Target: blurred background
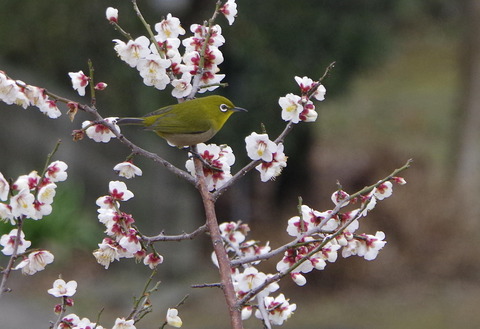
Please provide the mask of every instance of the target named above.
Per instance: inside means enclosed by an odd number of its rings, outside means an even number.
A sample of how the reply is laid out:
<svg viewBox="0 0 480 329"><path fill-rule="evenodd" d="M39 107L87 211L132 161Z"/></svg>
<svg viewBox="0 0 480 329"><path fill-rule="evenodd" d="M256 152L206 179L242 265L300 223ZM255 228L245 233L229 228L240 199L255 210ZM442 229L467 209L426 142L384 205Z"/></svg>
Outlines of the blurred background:
<svg viewBox="0 0 480 329"><path fill-rule="evenodd" d="M216 91L249 110L248 114L235 116L211 142L231 144L237 157L234 172L247 163L243 137L265 125L270 137L277 136L284 127L277 99L298 89L293 76L308 76L317 80L332 61L337 64L324 83L327 89L326 101L317 104L318 122L298 125L284 143L289 165L277 180L261 184L257 172L250 173L218 201L219 221L245 221L252 227L251 239L272 241L273 247L289 240L284 230L287 220L296 214L297 197L316 210L332 209L330 198L338 180L346 191L354 192L381 179L413 157L413 166L403 174L409 184L395 187L394 196L380 203L361 225L360 231L373 234L378 230L385 231L388 243L373 263L359 258L340 259L324 271L307 274L308 286L298 288L288 280L281 282L282 289L298 309L285 328L477 328L480 323L479 227L480 213L480 145L480 2L476 0L452 1L442 0L354 1L336 0L238 0L239 15L232 27L219 17L227 43L221 48L225 58L220 70L227 75L228 88ZM36 110L0 104L0 171L8 178L43 169L46 157L59 138L63 142L54 158L69 163L69 181L59 184L53 214L43 220L25 224L25 233L34 246L54 251L56 262L31 278L13 272L8 285L15 290L0 301L0 328L48 327L56 300L45 292L60 273L65 280L77 280L79 287L72 312L94 320L103 308L100 323L108 328L117 316L128 315L133 297L141 293L150 271L126 259L113 264L108 272L95 262L91 252L103 238L103 227L97 222L95 199L107 193L108 181L117 179L112 167L130 154L120 143L99 144L89 140L73 142L69 134L90 117L80 113L72 124L65 115L57 120L48 119ZM103 116L141 115L174 101L168 90L163 92L144 86L138 73L117 59L111 39L122 37L105 20L105 7L112 6L120 10L120 25L134 36L145 34L128 1L23 0L2 2L0 6L0 68L11 77L85 103L71 90L68 72L87 70L87 59L93 60L96 80L108 83L106 91L98 93L97 106ZM152 299L156 311L137 327L160 327L167 309L180 301L186 293L191 295L180 311L185 328L225 328L226 312L220 291L213 289L190 289L191 284L215 282L218 276L209 259L211 250L207 236L192 241L157 245L165 260L155 278L163 282ZM203 223L200 199L193 188L146 159L136 158L135 162L143 171L143 176L127 183L136 197L122 206L123 211L132 212L141 231L148 234L189 232ZM214 0L145 0L138 3L147 20L153 25L169 12L180 18L185 29L210 17L214 7ZM156 136L125 127L124 134L134 142L183 168L187 153L168 146ZM261 323L250 320L245 327L260 327ZM11 230L7 225L1 225L0 234ZM272 264L262 267L266 272L275 270Z"/></svg>

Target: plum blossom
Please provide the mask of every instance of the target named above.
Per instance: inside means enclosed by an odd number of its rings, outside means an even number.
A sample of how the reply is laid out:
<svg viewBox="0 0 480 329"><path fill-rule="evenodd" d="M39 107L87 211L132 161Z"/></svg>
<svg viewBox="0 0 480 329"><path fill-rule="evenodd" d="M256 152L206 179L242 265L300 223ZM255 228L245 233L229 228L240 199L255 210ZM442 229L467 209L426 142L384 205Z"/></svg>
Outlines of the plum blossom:
<svg viewBox="0 0 480 329"><path fill-rule="evenodd" d="M363 234L355 238L351 238L348 242L346 246L342 250L342 256L346 258L352 255L357 255L363 257L367 260L372 260L376 258L379 252L384 246L387 243L384 241L385 235L382 231L377 231L375 235L371 235Z"/></svg>
<svg viewBox="0 0 480 329"><path fill-rule="evenodd" d="M68 166L65 162L61 161L53 161L47 168L46 177L49 178L51 182L55 182L64 181L66 180L68 176L66 171L68 167Z"/></svg>
<svg viewBox="0 0 480 329"><path fill-rule="evenodd" d="M220 8L220 12L225 15L225 16L228 21L229 25L232 25L238 12L237 9L237 5L235 1L236 0L229 0Z"/></svg>
<svg viewBox="0 0 480 329"><path fill-rule="evenodd" d="M174 308L169 308L167 311L166 320L169 325L174 327L176 328L180 328L182 325L182 321L180 317L178 315L178 310Z"/></svg>
<svg viewBox="0 0 480 329"><path fill-rule="evenodd" d="M260 172L262 182L266 182L280 175L283 169L283 168L287 166L287 157L284 153L284 147L282 143L278 143L275 151L271 150L273 158L272 161L268 162L263 161L259 165L255 166L256 170Z"/></svg>
<svg viewBox="0 0 480 329"><path fill-rule="evenodd" d="M72 84L74 90L78 90L77 91L80 96L84 96L85 94L85 89L88 84L90 80L91 79L82 72L84 71L79 71L77 72L69 72L68 75L70 76Z"/></svg>
<svg viewBox="0 0 480 329"><path fill-rule="evenodd" d="M53 262L54 258L53 254L46 250L38 250L40 251L31 252L28 257L22 260L14 269L16 270L21 269L23 274L32 275L39 271L41 271L49 264Z"/></svg>
<svg viewBox="0 0 480 329"><path fill-rule="evenodd" d="M92 322L87 318L83 318L71 329L103 329L103 327L97 324Z"/></svg>
<svg viewBox="0 0 480 329"><path fill-rule="evenodd" d="M142 171L139 167L135 166L132 162L127 161L118 164L113 168L117 173L120 177L124 177L128 179L130 179L136 176L142 176Z"/></svg>
<svg viewBox="0 0 480 329"><path fill-rule="evenodd" d="M362 256L367 260L372 260L376 258L379 252L384 246L387 242L385 240L384 242L385 236L384 232L380 231L377 231L375 235L364 235L366 247L365 251L364 253L362 249L362 252L357 255Z"/></svg>
<svg viewBox="0 0 480 329"><path fill-rule="evenodd" d="M111 181L109 184L109 192L112 199L120 201L127 201L133 197L135 195L130 191L129 191L125 183L120 181Z"/></svg>
<svg viewBox="0 0 480 329"><path fill-rule="evenodd" d="M21 191L10 199L11 212L14 217L18 217L22 216L31 217L35 214L35 210L34 205L35 197L28 188L23 188Z"/></svg>
<svg viewBox="0 0 480 329"><path fill-rule="evenodd" d="M162 263L163 263L164 258L161 255L153 253L150 253L144 257L143 263L148 266L152 270L156 268L156 266Z"/></svg>
<svg viewBox="0 0 480 329"><path fill-rule="evenodd" d="M142 247L139 241L139 238L135 229L131 228L128 232L123 234L123 235L118 241L118 245L122 248L119 253L120 257L132 258L136 253L142 250Z"/></svg>
<svg viewBox="0 0 480 329"><path fill-rule="evenodd" d="M154 29L158 33L156 37L160 41L164 41L170 38L178 38L179 35L184 35L185 31L182 27L178 18L174 17L169 13L166 18L159 23L155 24Z"/></svg>
<svg viewBox="0 0 480 329"><path fill-rule="evenodd" d="M244 241L249 230L248 226L245 224L241 224L241 222L225 222L219 225L220 232L222 236L229 244L235 248L239 248L241 243Z"/></svg>
<svg viewBox="0 0 480 329"><path fill-rule="evenodd" d="M50 99L43 88L28 85L19 80L14 80L10 78L2 71L0 71L0 101L1 101L9 105L14 104L26 108L29 106L36 106L39 110L50 118L57 118L62 114L56 105L56 101Z"/></svg>
<svg viewBox="0 0 480 329"><path fill-rule="evenodd" d="M252 267L248 267L241 273L235 274L234 278L237 284L236 287L237 291L241 294L244 294L253 289L254 289L264 283L267 278L266 274L262 272L259 272L256 268Z"/></svg>
<svg viewBox="0 0 480 329"><path fill-rule="evenodd" d="M198 153L212 168L203 165L203 171L209 191L221 188L232 177L230 169L235 161L235 157L232 148L226 145L207 144L201 143L197 145ZM195 168L193 159L189 159L186 163L185 168L195 177Z"/></svg>
<svg viewBox="0 0 480 329"><path fill-rule="evenodd" d="M87 136L97 142L101 142L106 143L110 141L110 139L115 138L115 134L107 127L101 124L89 121L85 121L82 123L82 127L87 135ZM107 122L113 124L118 133L120 129L118 125L116 125L116 120L119 118L113 117L103 119Z"/></svg>
<svg viewBox="0 0 480 329"><path fill-rule="evenodd" d="M171 64L169 60L163 59L157 55L151 54L139 59L136 67L140 75L143 79L143 83L148 86L153 86L159 90L163 90L169 84L170 80L166 72L166 70Z"/></svg>
<svg viewBox="0 0 480 329"><path fill-rule="evenodd" d="M342 202L344 202L341 207L344 207L348 205L349 203L349 201L343 201L349 198L349 194L342 190L337 190L332 194L331 199L332 201L336 206Z"/></svg>
<svg viewBox="0 0 480 329"><path fill-rule="evenodd" d="M1 201L5 201L8 199L9 191L10 187L8 182L5 178L1 172L0 173L0 199Z"/></svg>
<svg viewBox="0 0 480 329"><path fill-rule="evenodd" d="M271 162L273 159L273 155L277 150L277 146L274 142L269 139L268 134L258 134L253 131L250 135L245 138L246 147L248 156L253 160L261 160L265 162Z"/></svg>
<svg viewBox="0 0 480 329"><path fill-rule="evenodd" d="M3 246L2 253L7 256L13 255L15 242L17 238L18 233L18 229L11 229L10 233L2 235L0 239L0 245ZM25 240L25 234L22 232L20 232L19 240L17 249L16 254L23 254L31 245L31 241Z"/></svg>
<svg viewBox="0 0 480 329"><path fill-rule="evenodd" d="M113 40L116 44L114 47L114 49L117 53L119 57L131 67L136 67L141 59L146 58L151 52L149 48L150 44L150 40L145 36L140 36L134 40L130 40L126 43L118 39Z"/></svg>
<svg viewBox="0 0 480 329"><path fill-rule="evenodd" d="M129 320L127 320L124 318L117 318L114 325L112 329L136 329L136 327L134 325L134 321L133 319Z"/></svg>
<svg viewBox="0 0 480 329"><path fill-rule="evenodd" d="M55 297L69 297L73 296L76 292L77 284L77 282L73 280L67 283L62 279L56 279L53 284L53 288L49 289L47 292Z"/></svg>
<svg viewBox="0 0 480 329"><path fill-rule="evenodd" d="M38 172L34 170L35 171L31 171L28 175L23 175L19 176L15 182L13 183L12 188L13 190L20 191L24 189L31 190L35 189L40 181L42 179L41 178L38 174Z"/></svg>
<svg viewBox="0 0 480 329"><path fill-rule="evenodd" d="M109 238L104 238L102 243L98 244L99 248L93 252L93 254L99 264L105 267L105 269L108 269L110 263L116 260L118 261L120 257L119 254L119 247L116 242Z"/></svg>
<svg viewBox="0 0 480 329"><path fill-rule="evenodd" d="M81 320L80 319L77 315L72 313L63 317L62 320L59 325L56 329L69 329L74 328L79 324Z"/></svg>
<svg viewBox="0 0 480 329"><path fill-rule="evenodd" d="M15 225L16 223L14 217L11 212L11 208L10 205L2 203L0 203L0 220L6 221L10 221L11 225Z"/></svg>
<svg viewBox="0 0 480 329"><path fill-rule="evenodd" d="M290 93L285 96L279 98L279 104L282 109L282 119L285 121L290 121L293 123L298 123L300 120L300 114L304 111L301 102L301 97Z"/></svg>
<svg viewBox="0 0 480 329"><path fill-rule="evenodd" d="M393 186L391 182L390 181L386 181L381 184L377 186L374 190L374 195L377 200L382 200L391 196L393 192Z"/></svg>
<svg viewBox="0 0 480 329"><path fill-rule="evenodd" d="M301 90L302 95L306 95L311 92L311 89L316 86L316 88L312 95L316 100L323 101L325 98L326 88L321 84L317 86L315 85L318 83L309 78L305 76L301 78L297 76L295 76L295 80L299 86Z"/></svg>
<svg viewBox="0 0 480 329"><path fill-rule="evenodd" d="M53 202L54 197L56 193L56 189L57 185L53 183L50 183L40 188L37 195L37 199L40 203L45 204L52 204Z"/></svg>
<svg viewBox="0 0 480 329"><path fill-rule="evenodd" d="M174 88L173 88L172 92L172 96L176 98L182 98L188 96L191 92L193 88L191 84L192 75L190 73L186 72L185 71L180 79L174 79L171 83Z"/></svg>
<svg viewBox="0 0 480 329"><path fill-rule="evenodd" d="M270 252L271 248L268 241L265 245L260 245L258 241L253 240L249 240L240 244L240 250L243 254L244 257L247 257L263 255L269 252ZM251 264L255 265L259 263L259 261L257 262L251 262Z"/></svg>
<svg viewBox="0 0 480 329"><path fill-rule="evenodd" d="M263 298L264 305L268 313L268 319L272 324L277 325L282 325L284 321L291 317L291 316L296 309L296 304L290 304L283 294L279 294L276 298L269 296ZM260 310L256 310L255 315L258 318L262 319L262 314Z"/></svg>

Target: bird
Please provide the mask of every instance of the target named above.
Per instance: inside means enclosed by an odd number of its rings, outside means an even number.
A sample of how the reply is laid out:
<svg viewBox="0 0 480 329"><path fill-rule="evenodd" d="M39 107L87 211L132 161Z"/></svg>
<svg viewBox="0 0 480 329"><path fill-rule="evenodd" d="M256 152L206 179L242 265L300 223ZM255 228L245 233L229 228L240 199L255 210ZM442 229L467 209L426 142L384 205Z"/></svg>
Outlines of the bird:
<svg viewBox="0 0 480 329"><path fill-rule="evenodd" d="M191 146L208 141L221 129L232 114L236 112L246 112L244 108L236 107L228 98L218 95L213 95L197 98L180 103L163 107L142 117L129 117L117 119L116 123L119 125L131 125L142 126L144 129L153 131L159 136L165 139L170 145L182 148Z"/></svg>

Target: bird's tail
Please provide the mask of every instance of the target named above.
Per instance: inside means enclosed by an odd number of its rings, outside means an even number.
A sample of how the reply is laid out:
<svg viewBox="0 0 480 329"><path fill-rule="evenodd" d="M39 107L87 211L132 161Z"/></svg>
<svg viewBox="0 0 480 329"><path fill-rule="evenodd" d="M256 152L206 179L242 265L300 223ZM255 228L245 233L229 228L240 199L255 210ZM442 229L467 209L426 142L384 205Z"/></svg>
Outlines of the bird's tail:
<svg viewBox="0 0 480 329"><path fill-rule="evenodd" d="M116 124L121 125L144 125L144 119L142 118L130 118L126 117L128 118L121 118L116 121Z"/></svg>

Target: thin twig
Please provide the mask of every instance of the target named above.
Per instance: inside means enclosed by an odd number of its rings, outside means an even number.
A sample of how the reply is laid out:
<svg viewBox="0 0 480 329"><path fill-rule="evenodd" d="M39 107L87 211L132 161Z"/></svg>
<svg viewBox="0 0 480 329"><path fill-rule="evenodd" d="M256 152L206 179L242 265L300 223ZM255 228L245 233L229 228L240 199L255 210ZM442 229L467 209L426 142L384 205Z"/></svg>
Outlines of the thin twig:
<svg viewBox="0 0 480 329"><path fill-rule="evenodd" d="M191 240L198 236L199 235L206 232L207 231L207 227L206 225L202 225L194 231L190 233L184 233L177 235L165 235L163 232L155 236L150 237L144 236L142 236L142 240L150 244L154 242L163 241L174 241Z"/></svg>
<svg viewBox="0 0 480 329"><path fill-rule="evenodd" d="M220 283L205 283L203 284L196 284L190 286L193 288L222 288L222 284Z"/></svg>
<svg viewBox="0 0 480 329"><path fill-rule="evenodd" d="M18 256L18 249L21 238L22 229L23 223L23 217L22 217L18 219L18 222L16 226L17 230L17 235L16 235L13 247L13 252L10 258L6 268L2 271L3 275L2 276L2 280L0 284L0 298L2 297L4 292L9 292L10 290L6 288L6 283L9 276L13 268L14 263Z"/></svg>
<svg viewBox="0 0 480 329"><path fill-rule="evenodd" d="M395 170L383 179L372 185L368 186L353 194L341 201L336 206L322 221L319 225L304 233L291 242L280 247L268 253L262 255L254 256L232 261L232 265L234 266L261 260L265 260L277 255L295 246L300 241L309 236L320 233L325 223L338 213L342 207L353 199L363 194L369 193L375 188L399 174L410 167L412 161L410 158L405 165ZM336 232L328 235L323 240L317 247L312 250L301 259L287 269L272 276L267 279L260 285L254 289L250 290L242 299L237 302L239 307L243 306L247 302L256 295L258 294L270 284L274 282L278 281L293 271L299 266L313 255L321 250L327 243L331 241L339 235L355 220L357 220L363 216L362 212L366 209L368 202L365 202L362 208L358 211L357 215L353 217L342 225Z"/></svg>
<svg viewBox="0 0 480 329"><path fill-rule="evenodd" d="M368 193L380 185L396 176L401 172L409 168L413 160L409 159L402 167L395 169L392 173L376 183L365 187L342 201L330 212L325 217L319 225L304 233L299 237L286 244L283 245L269 252L264 254L245 257L240 259L236 259L231 261L232 266L237 266L249 263L266 260L278 255L295 246L303 239L307 236L319 233L323 233L322 228L331 218L337 214L344 205L360 195Z"/></svg>
<svg viewBox="0 0 480 329"><path fill-rule="evenodd" d="M139 155L151 160L164 166L168 170L172 172L175 175L185 180L194 186L196 183L195 178L187 172L176 167L172 164L163 158L156 154L148 151L138 146L129 140L122 134L118 131L112 123L106 121L98 112L96 108L83 104L78 104L78 108L89 114L93 115L95 119L95 123L104 125L105 127L109 128L119 141L125 145L131 150L133 154ZM73 102L72 100L59 96L53 93L49 92L45 90L45 93L58 101L66 103Z"/></svg>

